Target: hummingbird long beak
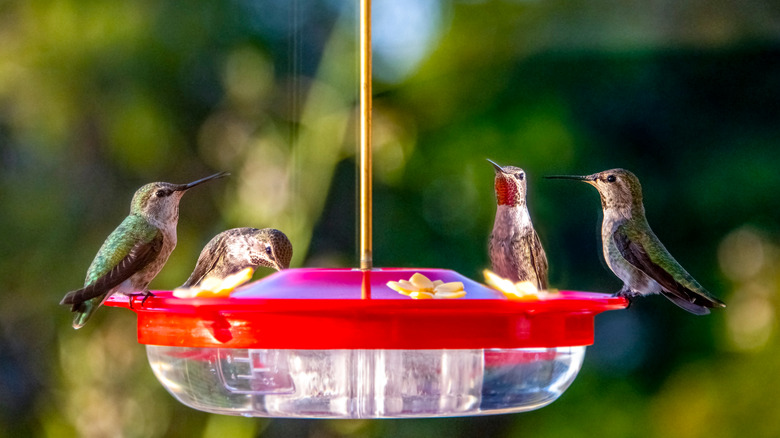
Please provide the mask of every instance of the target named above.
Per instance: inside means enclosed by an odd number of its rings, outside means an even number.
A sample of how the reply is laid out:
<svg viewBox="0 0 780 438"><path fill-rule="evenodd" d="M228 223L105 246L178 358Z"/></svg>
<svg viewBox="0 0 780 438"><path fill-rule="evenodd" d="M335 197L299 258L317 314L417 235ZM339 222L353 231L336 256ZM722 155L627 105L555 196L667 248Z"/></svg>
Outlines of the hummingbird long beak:
<svg viewBox="0 0 780 438"><path fill-rule="evenodd" d="M200 179L190 183L180 185L174 190L181 191L185 191L191 188L206 182L226 176L231 175L226 172L219 172L219 173Z"/></svg>
<svg viewBox="0 0 780 438"><path fill-rule="evenodd" d="M486 160L491 163L495 169L496 172L504 173L503 168L499 165L493 161L489 159Z"/></svg>
<svg viewBox="0 0 780 438"><path fill-rule="evenodd" d="M596 181L596 175L594 174L592 175L583 176L573 175L554 175L546 176L543 178L552 179L565 179L582 181L597 188L595 181Z"/></svg>
<svg viewBox="0 0 780 438"><path fill-rule="evenodd" d="M586 176L572 175L548 175L543 178L550 179L562 179L577 180L587 182L591 182L596 179L591 175Z"/></svg>

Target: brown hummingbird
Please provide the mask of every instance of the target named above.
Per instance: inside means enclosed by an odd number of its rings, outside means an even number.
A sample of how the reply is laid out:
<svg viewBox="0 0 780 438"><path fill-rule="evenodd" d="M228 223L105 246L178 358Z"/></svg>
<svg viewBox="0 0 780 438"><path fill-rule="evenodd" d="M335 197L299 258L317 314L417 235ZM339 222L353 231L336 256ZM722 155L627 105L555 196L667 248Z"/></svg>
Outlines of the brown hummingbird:
<svg viewBox="0 0 780 438"><path fill-rule="evenodd" d="M522 168L510 166L500 166L489 159L495 170L495 190L497 202L497 208L494 225L489 242L489 251L493 271L498 275L514 282L529 281L540 290L546 290L548 285L548 265L546 255L537 234L534 229L526 203L526 175Z"/></svg>
<svg viewBox="0 0 780 438"><path fill-rule="evenodd" d="M189 189L205 182L228 175L223 172L186 184L175 184L164 182L157 182L146 184L136 191L131 202L130 214L123 221L108 237L99 250L88 270L84 287L67 293L59 304L69 304L75 313L73 327L77 329L82 327L94 312L108 297L117 292L130 296L137 294L150 295L146 289L149 283L155 278L167 261L177 242L176 230L179 214L179 203L184 193Z"/></svg>
<svg viewBox="0 0 780 438"><path fill-rule="evenodd" d="M181 287L191 287L199 285L206 277L214 277L223 279L246 268L254 269L258 266L262 266L280 270L288 268L293 252L292 246L286 235L279 230L270 228L260 229L246 227L231 229L218 234L208 242L200 254L194 270L189 278Z"/></svg>
<svg viewBox="0 0 780 438"><path fill-rule="evenodd" d="M615 294L629 298L641 295L661 293L678 306L694 314L701 315L710 313L709 308L725 307L724 303L705 290L670 254L651 229L647 221L642 200L642 190L638 178L628 170L617 168L585 176L571 176L565 175L549 176L546 178L572 179L583 181L595 187L599 192L604 215L601 229L604 257L608 266L624 283L622 289Z"/></svg>

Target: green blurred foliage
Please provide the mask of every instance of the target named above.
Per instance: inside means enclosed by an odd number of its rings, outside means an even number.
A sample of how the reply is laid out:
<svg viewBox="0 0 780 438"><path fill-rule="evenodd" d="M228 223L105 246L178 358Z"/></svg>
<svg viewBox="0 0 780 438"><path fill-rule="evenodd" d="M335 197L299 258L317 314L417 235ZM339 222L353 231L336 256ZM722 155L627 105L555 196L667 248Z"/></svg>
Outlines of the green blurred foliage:
<svg viewBox="0 0 780 438"><path fill-rule="evenodd" d="M375 421L270 420L223 417L198 412L176 403L155 380L135 339L135 318L128 312L104 308L82 331L71 330L69 312L56 304L66 291L78 288L96 249L126 213L134 188L153 180L184 182L224 169L233 176L189 193L182 202L178 247L151 288L170 289L185 281L203 244L220 230L241 225L284 229L295 245L294 266L356 266L355 164L357 81L355 2L258 0L201 1L13 0L0 2L0 407L0 436L315 436L319 437L442 436L628 437L779 436L780 428L775 398L780 386L773 377L780 365L778 333L780 170L780 42L778 2L622 2L610 0L563 2L426 0L424 11L436 10L418 60L374 83L374 259L377 266L446 267L476 279L487 265L486 242L494 215L493 170L484 158L524 167L529 175L529 207L550 259L552 285L562 288L611 292L621 286L600 260L598 196L584 184L541 180L544 174L586 174L614 167L630 168L642 180L649 222L677 259L705 286L730 305L708 317L692 317L657 296L639 300L628 310L598 316L596 343L589 350L580 376L558 402L531 413L483 418ZM377 69L405 61L379 51Z"/></svg>

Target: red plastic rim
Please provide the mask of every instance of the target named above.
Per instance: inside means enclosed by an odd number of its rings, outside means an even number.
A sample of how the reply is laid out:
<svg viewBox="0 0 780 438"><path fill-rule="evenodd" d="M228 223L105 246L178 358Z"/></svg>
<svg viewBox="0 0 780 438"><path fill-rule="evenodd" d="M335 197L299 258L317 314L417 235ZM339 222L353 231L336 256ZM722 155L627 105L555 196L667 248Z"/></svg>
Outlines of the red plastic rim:
<svg viewBox="0 0 780 438"><path fill-rule="evenodd" d="M594 318L597 313L628 307L626 299L599 293L564 291L538 300L518 301L506 299L502 293L465 277L451 270L383 268L366 271L347 269L287 269L241 287L228 298L178 299L168 291L157 291L142 306L140 297L131 298L132 308L138 315L138 339L141 344L209 348L332 349L464 349L580 346L593 344ZM454 299L412 299L390 289L386 282L409 279L416 271L433 280L464 282L466 297ZM106 301L105 305L130 308L128 296L114 295Z"/></svg>

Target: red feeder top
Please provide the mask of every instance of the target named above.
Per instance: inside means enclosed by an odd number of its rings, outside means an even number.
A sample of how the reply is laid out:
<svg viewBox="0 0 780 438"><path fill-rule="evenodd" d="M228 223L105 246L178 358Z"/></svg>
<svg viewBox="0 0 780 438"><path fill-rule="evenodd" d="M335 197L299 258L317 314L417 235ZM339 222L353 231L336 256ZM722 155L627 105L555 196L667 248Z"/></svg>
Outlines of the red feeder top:
<svg viewBox="0 0 780 438"><path fill-rule="evenodd" d="M138 318L138 338L140 343L153 345L210 348L326 349L466 349L580 346L593 344L594 316L602 311L626 308L628 303L624 298L597 293L565 291L549 294L540 299L509 300L500 292L450 270L386 268L365 271L350 269L306 269L284 270L236 289L229 298L175 298L170 291L156 291L142 306L140 297L130 298ZM413 299L389 288L386 282L407 279L418 272L433 280L463 282L466 294L463 298L441 299ZM115 294L106 301L105 305L129 308L129 298Z"/></svg>

